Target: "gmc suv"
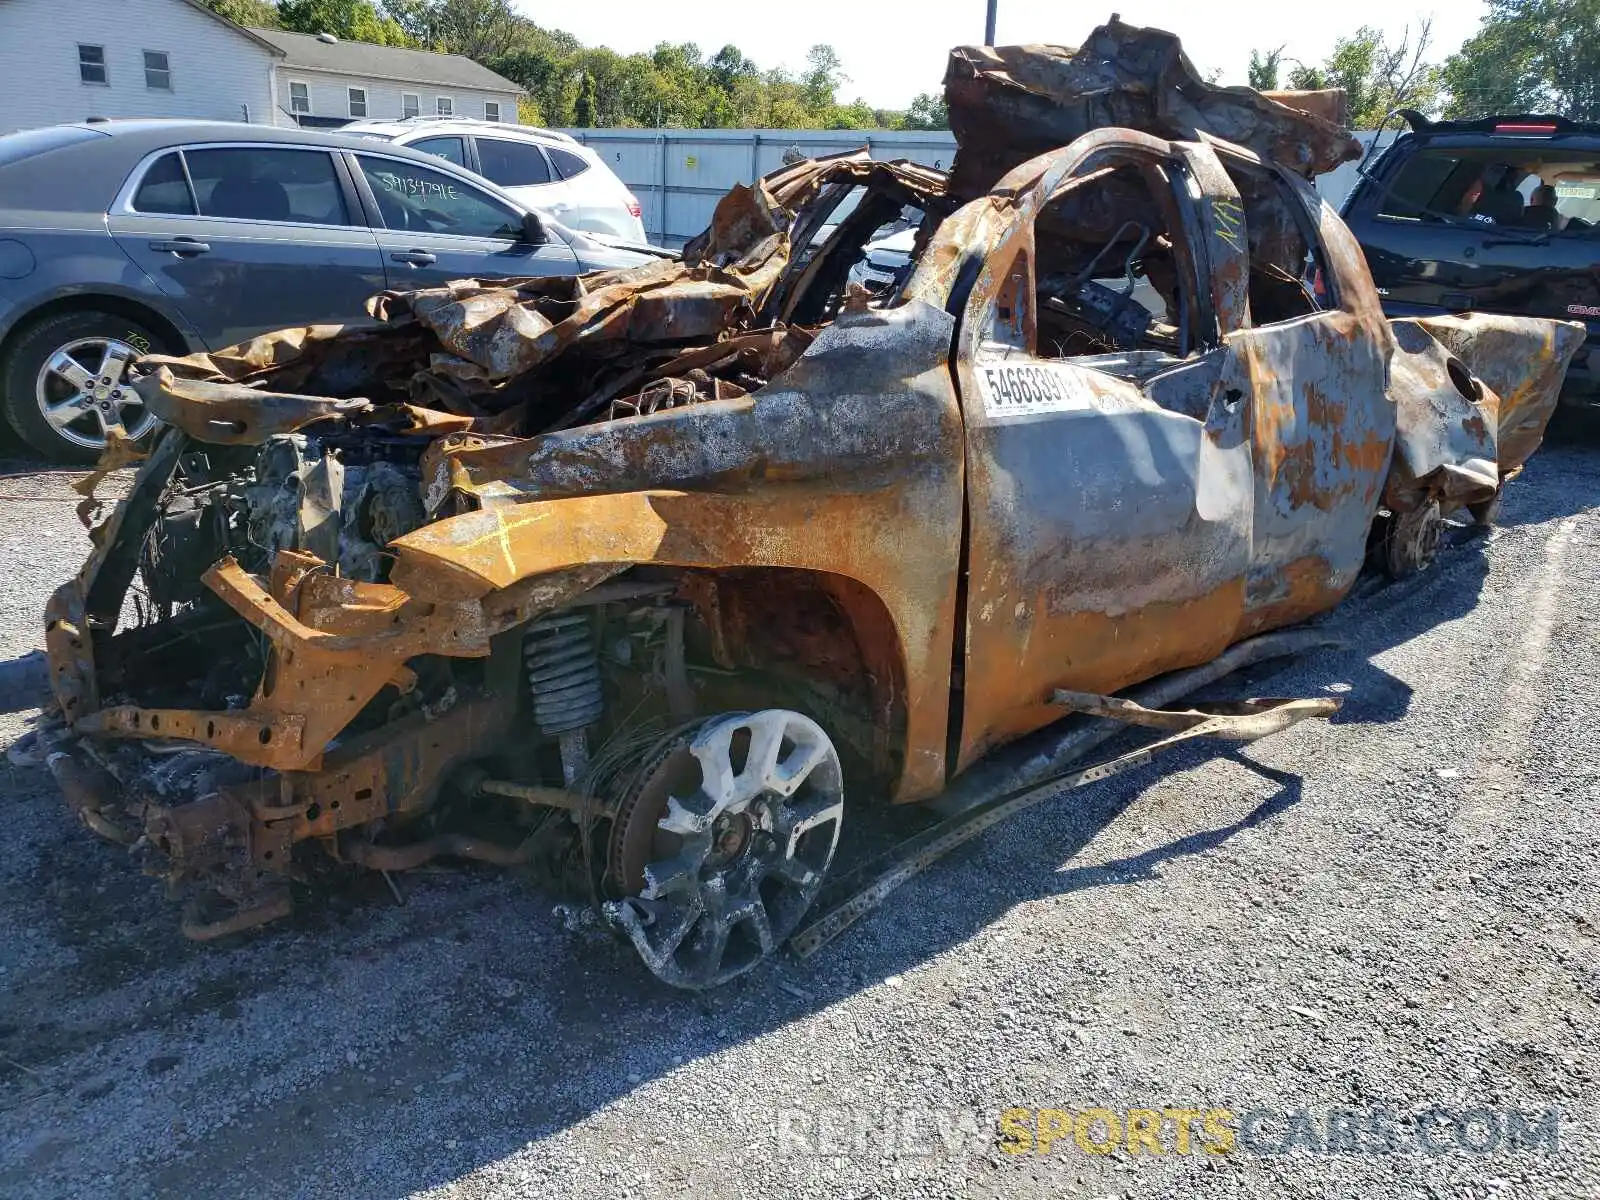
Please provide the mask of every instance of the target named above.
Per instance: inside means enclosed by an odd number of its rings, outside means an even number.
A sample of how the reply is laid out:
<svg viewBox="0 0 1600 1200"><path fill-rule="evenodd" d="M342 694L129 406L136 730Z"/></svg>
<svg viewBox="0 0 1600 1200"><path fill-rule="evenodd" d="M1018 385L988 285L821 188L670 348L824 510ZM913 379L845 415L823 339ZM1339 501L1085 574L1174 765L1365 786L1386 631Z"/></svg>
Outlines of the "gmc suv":
<svg viewBox="0 0 1600 1200"><path fill-rule="evenodd" d="M1600 175L1600 127L1551 116L1502 116L1469 121L1431 121L1410 111L1403 113L1410 128L1371 165L1344 205L1343 216L1364 248L1385 312L1392 317L1476 311L1580 320L1589 328L1589 341L1571 365L1563 401L1600 408Z"/></svg>

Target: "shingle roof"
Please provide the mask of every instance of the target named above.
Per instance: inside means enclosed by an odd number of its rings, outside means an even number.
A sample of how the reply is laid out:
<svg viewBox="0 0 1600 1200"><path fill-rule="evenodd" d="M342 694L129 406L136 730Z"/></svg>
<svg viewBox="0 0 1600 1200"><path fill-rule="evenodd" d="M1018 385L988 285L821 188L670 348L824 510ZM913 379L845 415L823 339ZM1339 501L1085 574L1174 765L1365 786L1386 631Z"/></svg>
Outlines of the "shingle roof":
<svg viewBox="0 0 1600 1200"><path fill-rule="evenodd" d="M414 83L516 92L522 91L520 86L467 57L345 40L328 43L313 35L263 28L252 28L250 32L271 43L284 53L283 66L290 69L318 70Z"/></svg>

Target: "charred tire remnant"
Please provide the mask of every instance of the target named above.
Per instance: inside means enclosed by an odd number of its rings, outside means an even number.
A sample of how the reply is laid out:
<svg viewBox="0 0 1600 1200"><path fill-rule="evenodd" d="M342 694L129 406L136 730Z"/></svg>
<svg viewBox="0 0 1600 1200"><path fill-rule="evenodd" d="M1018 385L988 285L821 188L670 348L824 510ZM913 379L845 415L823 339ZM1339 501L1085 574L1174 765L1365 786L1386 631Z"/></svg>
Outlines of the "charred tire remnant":
<svg viewBox="0 0 1600 1200"><path fill-rule="evenodd" d="M1443 524L1439 501L1432 499L1412 510L1380 517L1383 569L1394 579L1403 579L1427 569L1435 558L1441 539Z"/></svg>
<svg viewBox="0 0 1600 1200"><path fill-rule="evenodd" d="M625 797L613 829L609 858L611 882L627 894L604 905L605 917L632 942L647 967L667 984L693 990L716 986L752 968L789 936L819 893L839 840L844 809L840 759L828 735L811 719L793 711L770 709L713 718L658 750L641 773L633 795Z"/></svg>

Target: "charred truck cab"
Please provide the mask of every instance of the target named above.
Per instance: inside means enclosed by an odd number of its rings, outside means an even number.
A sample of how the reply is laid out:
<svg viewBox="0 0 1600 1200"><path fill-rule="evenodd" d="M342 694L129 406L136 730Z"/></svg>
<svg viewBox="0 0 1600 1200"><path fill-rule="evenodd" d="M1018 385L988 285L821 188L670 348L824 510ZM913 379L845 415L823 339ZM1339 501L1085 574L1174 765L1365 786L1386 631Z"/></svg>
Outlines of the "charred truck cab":
<svg viewBox="0 0 1600 1200"><path fill-rule="evenodd" d="M334 862L395 872L441 855L542 867L594 900L663 981L705 988L745 971L792 934L822 887L852 803L929 801L969 766L1070 711L1123 712L1111 694L1334 607L1361 571L1374 532L1396 570L1425 566L1441 511L1487 504L1536 446L1581 327L1527 318L1386 321L1356 241L1306 179L1355 152L1348 136L1312 113L1196 79L1171 36L1112 23L1079 52L1041 47L957 50L946 82L961 150L951 174L854 155L797 164L729 194L682 260L572 279L452 285L374 299L379 328L290 330L212 355L141 360L140 393L166 424L80 573L52 599L46 632L59 715L36 745L86 824L136 849L189 898L185 931L208 938L286 913L291 882ZM875 231L911 208L922 214L912 270L899 286L871 295L847 279ZM804 262L791 258L853 187L866 196ZM1329 285L1319 294L1302 284L1311 263Z"/></svg>

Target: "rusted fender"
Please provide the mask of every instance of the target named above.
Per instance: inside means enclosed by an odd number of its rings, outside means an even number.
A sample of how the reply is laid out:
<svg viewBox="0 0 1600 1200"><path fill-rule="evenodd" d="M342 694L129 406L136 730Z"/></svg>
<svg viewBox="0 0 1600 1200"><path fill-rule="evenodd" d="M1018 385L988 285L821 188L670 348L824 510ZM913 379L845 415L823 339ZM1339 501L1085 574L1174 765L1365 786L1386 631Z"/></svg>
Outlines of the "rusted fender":
<svg viewBox="0 0 1600 1200"><path fill-rule="evenodd" d="M403 674L405 660L416 656L485 657L490 636L572 599L615 572L604 565L552 571L484 601L424 602L391 585L369 584L320 573L321 563L309 556L280 553L271 584L265 586L226 558L206 573L208 587L271 641L270 661L257 692L245 710L224 712L97 706L91 648L70 619L75 590L63 589L52 602L50 660L65 714L76 731L139 739L181 738L214 748L252 765L280 770L318 770L326 747L386 685Z"/></svg>
<svg viewBox="0 0 1600 1200"><path fill-rule="evenodd" d="M1416 320L1398 318L1390 323L1397 347L1390 363L1389 393L1396 410L1396 451L1384 492L1384 504L1393 511L1407 511L1433 498L1449 508L1488 500L1499 485L1496 432L1500 399L1469 371L1464 362L1449 351Z"/></svg>
<svg viewBox="0 0 1600 1200"><path fill-rule="evenodd" d="M482 598L486 608L499 591L550 570L584 564L650 564L717 569L770 567L809 570L854 580L876 596L892 625L905 680L906 744L897 798L921 798L942 788L962 516L963 476L961 424L947 363L953 321L929 304L907 303L892 310L846 314L822 331L796 364L754 395L443 455L426 485L431 500L452 489L486 507L435 522L391 542L393 584L415 597L441 602Z"/></svg>
<svg viewBox="0 0 1600 1200"><path fill-rule="evenodd" d="M1418 319L1415 323L1465 363L1468 370L1499 397L1495 433L1499 474L1502 479L1516 473L1542 442L1546 427L1557 406L1568 368L1586 342L1586 329L1580 322L1479 313Z"/></svg>

